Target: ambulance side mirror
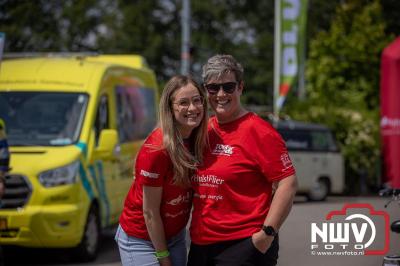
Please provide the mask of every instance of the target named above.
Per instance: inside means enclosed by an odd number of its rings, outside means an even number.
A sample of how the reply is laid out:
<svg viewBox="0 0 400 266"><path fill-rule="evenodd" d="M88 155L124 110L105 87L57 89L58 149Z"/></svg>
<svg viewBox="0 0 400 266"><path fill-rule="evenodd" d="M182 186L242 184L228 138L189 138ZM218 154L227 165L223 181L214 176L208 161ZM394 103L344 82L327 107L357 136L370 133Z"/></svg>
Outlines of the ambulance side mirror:
<svg viewBox="0 0 400 266"><path fill-rule="evenodd" d="M118 134L117 130L113 129L103 129L100 134L99 141L98 145L95 151L100 158L105 159L112 160L110 159L115 159L117 147L118 145Z"/></svg>

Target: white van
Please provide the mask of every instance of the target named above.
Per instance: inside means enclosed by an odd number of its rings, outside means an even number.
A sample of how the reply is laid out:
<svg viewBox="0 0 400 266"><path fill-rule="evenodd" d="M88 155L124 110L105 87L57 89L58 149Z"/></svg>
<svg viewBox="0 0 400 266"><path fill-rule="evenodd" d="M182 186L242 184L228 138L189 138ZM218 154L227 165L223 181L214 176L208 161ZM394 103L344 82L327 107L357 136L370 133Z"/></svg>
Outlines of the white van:
<svg viewBox="0 0 400 266"><path fill-rule="evenodd" d="M345 183L344 176L344 162L343 157L336 143L333 135L329 128L323 125L299 122L297 121L287 120L277 122L277 129L286 142L289 153L295 167L298 180L298 193L306 195L309 200L316 201L323 201L329 193L343 193Z"/></svg>

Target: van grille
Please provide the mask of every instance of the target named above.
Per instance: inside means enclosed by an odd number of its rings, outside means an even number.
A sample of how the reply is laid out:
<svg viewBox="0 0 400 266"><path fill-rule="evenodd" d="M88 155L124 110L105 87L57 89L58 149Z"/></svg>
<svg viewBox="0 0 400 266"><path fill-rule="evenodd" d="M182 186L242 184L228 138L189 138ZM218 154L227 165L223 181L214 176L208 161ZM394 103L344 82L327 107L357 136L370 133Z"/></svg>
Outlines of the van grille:
<svg viewBox="0 0 400 266"><path fill-rule="evenodd" d="M3 199L1 199L0 209L14 209L22 207L26 204L31 194L31 187L26 177L21 175L11 174L5 177L5 194L3 195Z"/></svg>
<svg viewBox="0 0 400 266"><path fill-rule="evenodd" d="M16 238L19 232L19 229L2 229L4 230L0 230L0 238Z"/></svg>

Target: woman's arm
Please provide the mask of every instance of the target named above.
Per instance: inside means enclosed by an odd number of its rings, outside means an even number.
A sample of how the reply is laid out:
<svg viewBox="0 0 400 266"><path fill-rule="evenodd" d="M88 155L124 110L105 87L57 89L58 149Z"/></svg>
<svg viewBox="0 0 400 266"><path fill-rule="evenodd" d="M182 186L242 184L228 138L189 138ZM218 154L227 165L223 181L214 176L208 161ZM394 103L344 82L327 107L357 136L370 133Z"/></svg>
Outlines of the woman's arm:
<svg viewBox="0 0 400 266"><path fill-rule="evenodd" d="M162 187L157 187L143 186L143 209L144 217L148 232L153 245L157 253L158 252L168 250L162 219L160 213L160 207L162 196ZM171 266L172 264L170 257L159 259L159 261L161 266Z"/></svg>
<svg viewBox="0 0 400 266"><path fill-rule="evenodd" d="M264 225L272 226L275 230L277 232L289 214L292 207L297 188L297 180L295 175L292 175L281 180L277 182L277 187L267 216L264 222ZM258 231L252 236L254 245L262 252L266 252L270 246L274 238L274 237L266 235L263 230Z"/></svg>

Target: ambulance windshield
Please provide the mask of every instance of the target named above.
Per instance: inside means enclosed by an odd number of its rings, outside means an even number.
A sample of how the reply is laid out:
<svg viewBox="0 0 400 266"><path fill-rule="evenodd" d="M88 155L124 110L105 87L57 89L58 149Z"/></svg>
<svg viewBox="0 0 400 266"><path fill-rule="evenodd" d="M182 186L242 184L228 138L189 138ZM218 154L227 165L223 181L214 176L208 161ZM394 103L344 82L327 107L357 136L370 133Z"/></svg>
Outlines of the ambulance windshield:
<svg viewBox="0 0 400 266"><path fill-rule="evenodd" d="M79 93L30 92L24 91L14 92L0 92L0 117L5 121L8 140L10 146L60 146L73 144L78 141L88 101L88 94Z"/></svg>

